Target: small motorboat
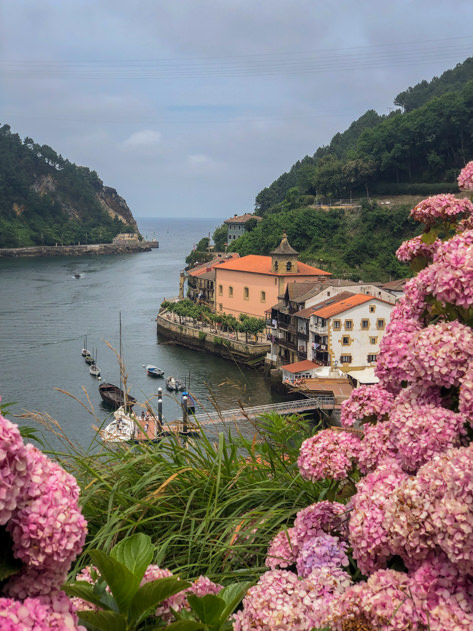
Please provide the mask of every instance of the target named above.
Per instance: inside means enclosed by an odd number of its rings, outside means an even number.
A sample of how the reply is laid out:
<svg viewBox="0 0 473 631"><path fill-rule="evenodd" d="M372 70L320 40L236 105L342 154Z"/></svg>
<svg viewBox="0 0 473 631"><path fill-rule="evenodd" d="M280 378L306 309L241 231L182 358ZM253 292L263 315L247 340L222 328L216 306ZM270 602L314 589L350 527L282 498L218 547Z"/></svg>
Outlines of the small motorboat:
<svg viewBox="0 0 473 631"><path fill-rule="evenodd" d="M163 377L164 375L164 370L161 369L153 365L147 365L146 368L147 375L151 376L152 377Z"/></svg>
<svg viewBox="0 0 473 631"><path fill-rule="evenodd" d="M85 361L89 366L95 363L95 361L91 354L90 353L84 356Z"/></svg>
<svg viewBox="0 0 473 631"><path fill-rule="evenodd" d="M192 395L188 392L187 391L183 391L181 397L181 405L185 406L184 405L185 402L184 397L187 397L187 411L194 414L195 410L196 404L195 400Z"/></svg>
<svg viewBox="0 0 473 631"><path fill-rule="evenodd" d="M166 380L166 388L170 391L176 391L184 390L185 387L183 382L180 380L172 376L169 376Z"/></svg>
<svg viewBox="0 0 473 631"><path fill-rule="evenodd" d="M125 393L118 386L108 383L102 383L98 388L100 396L105 404L116 409L126 405L126 407L131 408L136 403L136 399L130 395L126 395L126 402L125 399Z"/></svg>
<svg viewBox="0 0 473 631"><path fill-rule="evenodd" d="M98 378L99 376L100 378L100 370L97 364L94 361L89 367L89 373L93 376Z"/></svg>

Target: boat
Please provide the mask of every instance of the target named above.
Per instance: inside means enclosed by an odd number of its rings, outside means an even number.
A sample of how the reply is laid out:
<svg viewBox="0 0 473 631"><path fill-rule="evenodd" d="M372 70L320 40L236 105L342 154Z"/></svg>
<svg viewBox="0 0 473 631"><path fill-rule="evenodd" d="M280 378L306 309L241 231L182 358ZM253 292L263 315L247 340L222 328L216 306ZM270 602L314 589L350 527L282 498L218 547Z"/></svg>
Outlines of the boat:
<svg viewBox="0 0 473 631"><path fill-rule="evenodd" d="M120 367L120 387L110 383L104 383L99 385L99 393L104 403L109 406L115 409L118 409L123 406L126 410L130 410L136 402L136 399L122 390L122 373L123 369L122 358L122 338L121 315L120 311L119 318L119 341L120 345L119 349Z"/></svg>
<svg viewBox="0 0 473 631"><path fill-rule="evenodd" d="M164 375L164 370L161 369L153 365L147 365L146 367L146 371L149 376L154 377L163 377Z"/></svg>
<svg viewBox="0 0 473 631"><path fill-rule="evenodd" d="M99 393L104 403L116 409L117 409L123 406L130 408L136 403L136 399L130 395L125 395L122 389L117 386L110 383L104 383L99 385Z"/></svg>
<svg viewBox="0 0 473 631"><path fill-rule="evenodd" d="M87 336L85 336L84 339L84 345L81 353L83 357L90 355L90 353L87 348Z"/></svg>
<svg viewBox="0 0 473 631"><path fill-rule="evenodd" d="M89 365L95 364L94 363L95 361L91 354L90 353L84 356L85 362Z"/></svg>
<svg viewBox="0 0 473 631"><path fill-rule="evenodd" d="M181 380L178 379L172 376L170 376L165 380L166 388L170 391L175 391L184 390L184 385Z"/></svg>
<svg viewBox="0 0 473 631"><path fill-rule="evenodd" d="M97 350L95 353L95 359L91 365L89 367L89 373L93 376L99 378L100 378L100 369L97 364Z"/></svg>
<svg viewBox="0 0 473 631"><path fill-rule="evenodd" d="M104 429L99 431L99 435L102 441L112 443L132 443L157 442L164 437L174 435L179 435L188 437L199 435L201 431L199 427L178 421L167 424L162 424L158 417L148 411L142 414L141 418L137 417L133 411L127 411L124 407L120 407L114 413L114 418Z"/></svg>

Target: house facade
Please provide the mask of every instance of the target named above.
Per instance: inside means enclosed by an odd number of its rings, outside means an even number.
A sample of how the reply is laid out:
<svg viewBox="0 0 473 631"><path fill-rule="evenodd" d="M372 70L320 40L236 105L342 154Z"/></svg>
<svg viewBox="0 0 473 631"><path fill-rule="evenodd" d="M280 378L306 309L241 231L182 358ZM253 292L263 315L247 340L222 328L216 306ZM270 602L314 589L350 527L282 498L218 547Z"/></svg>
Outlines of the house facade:
<svg viewBox="0 0 473 631"><path fill-rule="evenodd" d="M250 219L254 218L258 221L262 221L262 218L256 215L247 213L239 216L235 214L232 218L225 220L224 223L227 227L227 243L228 245L242 235L245 231L245 225Z"/></svg>
<svg viewBox="0 0 473 631"><path fill-rule="evenodd" d="M187 297L195 302L206 305L213 309L215 302L215 267L231 260L238 259L239 253L232 253L224 256L217 257L210 261L201 265L195 267L187 272Z"/></svg>
<svg viewBox="0 0 473 631"><path fill-rule="evenodd" d="M290 312L284 305L277 305L271 309L270 327L271 350L268 360L274 365L289 364L307 360L326 366L337 366L345 372L362 369L375 364L379 350L379 344L391 314L394 304L366 294L344 291L304 309Z"/></svg>
<svg viewBox="0 0 473 631"><path fill-rule="evenodd" d="M280 295L284 293L288 283L299 283L332 276L329 273L298 261L298 252L289 245L285 232L280 244L269 256L250 255L224 263L215 267L216 276L215 281L215 309L217 313L222 312L238 317L241 313L255 317L264 318L269 307L277 302Z"/></svg>

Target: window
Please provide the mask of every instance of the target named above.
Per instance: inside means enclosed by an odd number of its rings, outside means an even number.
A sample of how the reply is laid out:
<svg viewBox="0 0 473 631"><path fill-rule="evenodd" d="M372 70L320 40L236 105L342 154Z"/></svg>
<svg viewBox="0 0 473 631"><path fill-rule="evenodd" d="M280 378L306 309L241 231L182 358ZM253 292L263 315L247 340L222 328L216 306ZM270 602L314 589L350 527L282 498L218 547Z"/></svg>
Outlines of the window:
<svg viewBox="0 0 473 631"><path fill-rule="evenodd" d="M228 291L228 295L229 297L233 297L233 287L231 286L229 286Z"/></svg>
<svg viewBox="0 0 473 631"><path fill-rule="evenodd" d="M218 287L218 293L219 295L223 295L223 287L220 283Z"/></svg>
<svg viewBox="0 0 473 631"><path fill-rule="evenodd" d="M369 320L367 319L362 319L361 324L361 328L364 329L368 329L369 327Z"/></svg>
<svg viewBox="0 0 473 631"><path fill-rule="evenodd" d="M351 363L352 359L352 356L350 355L341 355L340 358L340 362L343 363Z"/></svg>
<svg viewBox="0 0 473 631"><path fill-rule="evenodd" d="M370 313L374 313L376 309L376 306L374 305L370 305L369 308Z"/></svg>
<svg viewBox="0 0 473 631"><path fill-rule="evenodd" d="M340 320L334 320L333 323L333 329L335 330L339 330L341 328L341 324Z"/></svg>
<svg viewBox="0 0 473 631"><path fill-rule="evenodd" d="M223 306L220 302L219 305L219 311L223 311Z"/></svg>
<svg viewBox="0 0 473 631"><path fill-rule="evenodd" d="M348 336L343 336L342 339L342 345L349 345L350 343L350 337Z"/></svg>
<svg viewBox="0 0 473 631"><path fill-rule="evenodd" d="M275 261L274 266L275 272L278 272L278 261Z"/></svg>
<svg viewBox="0 0 473 631"><path fill-rule="evenodd" d="M353 324L352 320L345 320L345 329L347 330L351 330L353 328Z"/></svg>
<svg viewBox="0 0 473 631"><path fill-rule="evenodd" d="M244 287L244 299L247 300L249 299L249 289L248 287Z"/></svg>
<svg viewBox="0 0 473 631"><path fill-rule="evenodd" d="M286 264L286 271L290 272L292 268L292 264L289 260Z"/></svg>
<svg viewBox="0 0 473 631"><path fill-rule="evenodd" d="M385 321L383 318L379 318L378 320L377 318L377 329L382 330L385 328Z"/></svg>
<svg viewBox="0 0 473 631"><path fill-rule="evenodd" d="M377 361L377 354L369 354L368 353L367 358L368 363L373 363Z"/></svg>
<svg viewBox="0 0 473 631"><path fill-rule="evenodd" d="M260 299L262 303L266 302L266 293L265 291L261 291L261 297Z"/></svg>
<svg viewBox="0 0 473 631"><path fill-rule="evenodd" d="M370 344L374 345L378 343L377 342L378 338L376 337L370 337Z"/></svg>

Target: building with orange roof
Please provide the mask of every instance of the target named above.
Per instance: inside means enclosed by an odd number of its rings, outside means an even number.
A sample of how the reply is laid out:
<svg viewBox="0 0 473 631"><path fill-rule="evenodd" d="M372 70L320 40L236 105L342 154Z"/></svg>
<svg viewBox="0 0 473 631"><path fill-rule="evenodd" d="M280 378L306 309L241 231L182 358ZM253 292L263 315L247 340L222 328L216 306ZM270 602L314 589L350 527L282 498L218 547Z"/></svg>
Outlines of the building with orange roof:
<svg viewBox="0 0 473 631"><path fill-rule="evenodd" d="M238 253L231 253L216 257L210 261L197 266L187 272L187 297L195 302L207 305L213 309L215 301L215 267L232 260L240 258Z"/></svg>
<svg viewBox="0 0 473 631"><path fill-rule="evenodd" d="M375 364L379 350L379 344L393 308L393 303L368 294L343 291L302 309L292 309L280 302L271 309L271 351L268 359L272 365L288 364L306 360L327 366L337 366L345 372L364 369Z"/></svg>
<svg viewBox="0 0 473 631"><path fill-rule="evenodd" d="M309 280L315 280L325 277L331 277L330 273L298 261L298 252L291 247L284 232L280 245L268 256L250 255L226 262L215 267L216 276L215 281L215 309L217 313L224 312L238 317L242 313L250 316L263 318L268 308L277 303L279 296L283 294L288 283L302 283Z"/></svg>

